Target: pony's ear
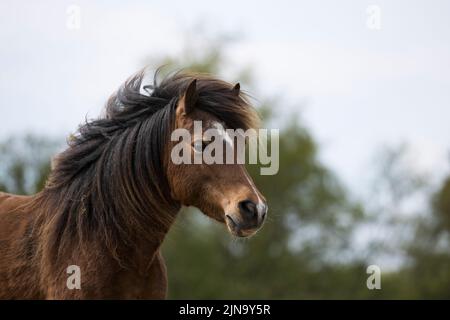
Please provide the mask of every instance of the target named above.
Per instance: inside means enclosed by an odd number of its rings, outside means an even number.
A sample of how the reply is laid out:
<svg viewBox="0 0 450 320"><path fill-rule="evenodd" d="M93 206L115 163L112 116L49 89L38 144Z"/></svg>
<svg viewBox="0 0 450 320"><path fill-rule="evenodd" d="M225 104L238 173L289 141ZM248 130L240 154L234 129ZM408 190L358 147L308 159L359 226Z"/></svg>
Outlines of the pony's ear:
<svg viewBox="0 0 450 320"><path fill-rule="evenodd" d="M240 94L240 83L236 83L234 87L232 89L233 94L237 96Z"/></svg>
<svg viewBox="0 0 450 320"><path fill-rule="evenodd" d="M194 79L188 86L185 92L182 97L178 106L180 112L185 114L189 114L194 109L198 99L198 94L196 86L197 82L197 79Z"/></svg>

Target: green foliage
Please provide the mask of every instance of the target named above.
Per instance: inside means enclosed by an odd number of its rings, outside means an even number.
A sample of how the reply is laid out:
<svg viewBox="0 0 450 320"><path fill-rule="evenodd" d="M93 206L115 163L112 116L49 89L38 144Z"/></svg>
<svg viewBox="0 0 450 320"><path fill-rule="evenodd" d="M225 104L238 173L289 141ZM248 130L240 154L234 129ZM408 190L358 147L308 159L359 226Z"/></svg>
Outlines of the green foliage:
<svg viewBox="0 0 450 320"><path fill-rule="evenodd" d="M31 135L24 135L7 139L0 142L0 191L3 191L18 194L32 194L42 189L50 170L50 161L51 157L56 151L58 144L56 140L44 137L39 137Z"/></svg>
<svg viewBox="0 0 450 320"><path fill-rule="evenodd" d="M380 249L389 251L393 247L408 252L410 262L398 270L383 273L382 290L368 290L366 286L366 267L369 262L351 256L353 247L351 235L358 225L372 221L372 216L365 213L371 203L359 204L350 200L345 190L336 178L318 159L318 147L306 128L302 127L294 114L283 125L280 136L280 172L274 176L262 176L258 174L259 166L248 166L249 171L262 192L266 195L270 209L268 222L257 235L248 240L231 239L224 227L208 220L195 210L187 210L181 214L164 245L163 251L168 263L170 279L169 292L171 298L207 298L342 299L390 299L448 297L450 277L447 254L433 255L424 259L414 251L412 243L380 243ZM405 151L403 146L390 152L382 152L378 165L381 170L378 174L383 183L378 193L389 193L390 205L395 207L396 201L413 196L424 183L423 177L411 175L408 168L397 161ZM173 59L166 61L173 67L184 66L193 71L220 73L223 68L220 54L213 48L210 54L211 59L201 59L204 55L208 56L208 51L200 56L190 54L188 59ZM259 111L266 123L270 123L272 111L279 109L275 99L267 96ZM438 211L446 213L448 193L443 189L436 198L434 216ZM412 226L414 234L430 236L435 232L422 227L414 216L407 223ZM251 87L251 83L244 81L244 87ZM429 246L419 252L428 252Z"/></svg>
<svg viewBox="0 0 450 320"><path fill-rule="evenodd" d="M435 196L433 206L434 204L434 209L437 215L437 218L439 221L438 225L440 230L438 231L446 231L450 232L450 176L443 184L440 190Z"/></svg>
<svg viewBox="0 0 450 320"><path fill-rule="evenodd" d="M365 289L365 280L357 281L354 277L356 271L361 279L365 277L365 268L361 266L340 266L333 268L340 252L348 249L351 224L361 216L359 205L349 203L344 189L330 171L319 162L316 144L306 128L302 127L293 116L280 131L280 170L275 176L261 176L257 165L249 165L248 169L258 187L266 197L269 205L269 217L262 231L248 240L231 239L224 226L210 221L194 210L181 213L178 221L165 242L163 252L167 260L170 278L169 292L171 298L327 298L341 298L342 290L352 284L352 292ZM169 60L175 70L180 64L193 71L218 73L222 68L222 61L214 48L205 55L212 58L203 60L202 56L196 58L190 55L188 61ZM275 100L268 98L262 105L260 112L266 122L270 122L271 110L277 109ZM328 289L339 287L348 280L347 286L334 290ZM251 87L250 83L244 82L244 87ZM308 234L307 238L303 237L304 232Z"/></svg>

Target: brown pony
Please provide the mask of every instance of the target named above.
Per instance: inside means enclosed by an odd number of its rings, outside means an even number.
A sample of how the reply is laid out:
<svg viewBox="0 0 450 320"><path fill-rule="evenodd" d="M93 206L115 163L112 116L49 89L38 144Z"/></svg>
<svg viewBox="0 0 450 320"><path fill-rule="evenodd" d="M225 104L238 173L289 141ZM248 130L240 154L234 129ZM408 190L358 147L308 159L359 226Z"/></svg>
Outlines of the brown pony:
<svg viewBox="0 0 450 320"><path fill-rule="evenodd" d="M166 268L159 249L181 206L196 206L208 216L227 225L230 232L238 237L252 235L263 223L267 210L264 198L255 187L244 166L239 164L175 164L171 161L170 152L175 143L169 137L175 128L184 128L192 132L194 119L202 121L204 131L220 122L225 128L246 129L257 126L258 117L238 87L206 75L179 73L167 77L158 85L155 79L150 95L141 94L141 83L145 73L141 72L129 80L108 100L104 117L85 123L68 141L69 147L54 159L53 168L44 190L33 196L22 196L0 193L0 299L120 299L165 298L167 289ZM68 287L69 266L78 266L81 277L81 288ZM193 145L189 145L192 155L196 150Z"/></svg>

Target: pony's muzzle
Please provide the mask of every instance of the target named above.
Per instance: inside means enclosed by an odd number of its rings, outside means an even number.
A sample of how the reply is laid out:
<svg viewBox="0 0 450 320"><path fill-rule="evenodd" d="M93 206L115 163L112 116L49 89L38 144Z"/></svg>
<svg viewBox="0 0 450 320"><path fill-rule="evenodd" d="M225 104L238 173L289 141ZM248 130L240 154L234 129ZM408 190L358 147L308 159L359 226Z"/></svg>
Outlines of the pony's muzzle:
<svg viewBox="0 0 450 320"><path fill-rule="evenodd" d="M257 204L250 200L245 200L238 203L239 214L226 214L226 223L230 231L235 235L241 237L245 237L254 234L262 225L265 219L267 212L267 205L264 203L259 203Z"/></svg>

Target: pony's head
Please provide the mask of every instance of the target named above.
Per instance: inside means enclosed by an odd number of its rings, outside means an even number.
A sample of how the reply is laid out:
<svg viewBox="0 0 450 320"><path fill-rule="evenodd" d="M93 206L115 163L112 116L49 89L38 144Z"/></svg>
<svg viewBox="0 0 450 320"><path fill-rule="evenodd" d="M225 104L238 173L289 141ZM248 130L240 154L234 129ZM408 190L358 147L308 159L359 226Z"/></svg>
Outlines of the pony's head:
<svg viewBox="0 0 450 320"><path fill-rule="evenodd" d="M169 76L159 83L155 81L152 92L148 95L142 94L141 89L144 71L131 78L108 100L104 117L86 122L69 140L69 148L58 155L45 189L39 198L43 202L36 202L36 206L45 206L45 212L54 220L51 243L55 243L54 255L58 255L58 248L74 242L72 238L87 239L97 236L115 253L119 243L126 243L128 248L134 248L137 241L151 243L165 235L181 205L198 207L202 212L216 220L226 223L231 233L237 236L250 236L261 226L266 216L267 208L264 198L254 185L243 164L175 164L171 158L171 151L176 143L170 138L175 129L184 129L192 134L193 141L189 141L186 150L193 156L203 144L200 137L194 135L194 121L202 121L203 131L220 125L225 128L246 130L258 126L258 116L238 87L205 75L181 73Z"/></svg>
<svg viewBox="0 0 450 320"><path fill-rule="evenodd" d="M167 157L166 166L168 181L173 199L186 206L195 206L208 216L218 221L226 224L230 232L235 236L244 237L254 234L262 225L266 217L267 207L264 196L259 192L243 164L226 162L207 164L182 163L177 164ZM233 153L233 158L236 158L237 148L232 148L235 140L230 138L224 129L239 129L246 130L258 126L259 119L255 111L248 102L244 94L240 92L239 83L235 86L208 76L195 74L178 74L163 81L155 90L154 95L158 95L162 91L172 91L177 87L179 92L175 105L173 129L185 129L193 139L180 143L186 143L184 150L190 153L189 157L194 158L196 153L201 153L210 141L204 138L203 133L210 129L221 129L224 144L228 143ZM196 120L201 123L201 134L194 129ZM171 148L179 142L171 142Z"/></svg>

